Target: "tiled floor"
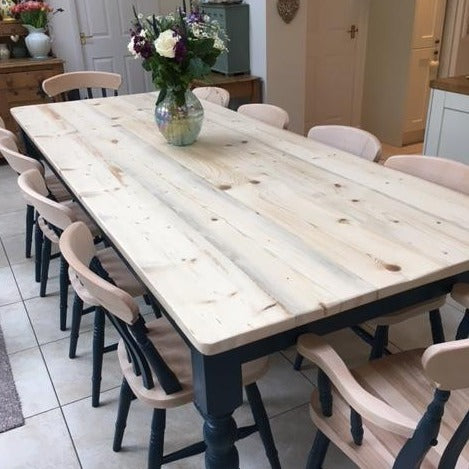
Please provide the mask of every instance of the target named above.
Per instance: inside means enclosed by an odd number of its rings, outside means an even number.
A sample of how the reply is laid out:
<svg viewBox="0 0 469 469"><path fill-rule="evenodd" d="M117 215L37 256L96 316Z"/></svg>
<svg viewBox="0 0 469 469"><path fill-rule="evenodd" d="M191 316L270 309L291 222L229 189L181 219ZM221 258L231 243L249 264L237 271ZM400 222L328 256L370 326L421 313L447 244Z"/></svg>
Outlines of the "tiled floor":
<svg viewBox="0 0 469 469"><path fill-rule="evenodd" d="M91 354L91 317L86 317L83 322L77 358L73 360L68 359L68 332L60 332L58 326L58 276L57 261L53 261L48 297L38 298L38 286L33 279L33 261L24 259L24 206L16 186L14 173L4 164L0 169L0 322L5 338L13 372L27 424L22 427L0 434L0 468L5 469L104 469L145 468L151 411L137 401L133 403L121 453L113 453L111 448L121 374L115 355L107 354L104 365L102 388L101 407L93 409L90 402ZM315 369L307 365L302 373L293 371L291 363L295 351L289 350L273 356L271 371L259 382L284 469L303 468L314 434L314 429L308 415L307 401L316 377ZM190 405L168 412L166 450L171 451L200 437L201 421L195 409ZM391 339L395 347L413 347L429 343L428 325L425 317L392 328ZM332 335L331 341L351 365L367 359L368 348L348 330ZM268 469L258 434L254 435L238 444L242 469ZM343 469L356 467L336 449L330 448L325 468ZM452 335L461 314L454 303L445 308L445 325ZM167 465L168 469L203 468L203 455ZM249 409L243 406L235 415L237 421L242 424L250 420ZM108 327L110 341L115 336Z"/></svg>

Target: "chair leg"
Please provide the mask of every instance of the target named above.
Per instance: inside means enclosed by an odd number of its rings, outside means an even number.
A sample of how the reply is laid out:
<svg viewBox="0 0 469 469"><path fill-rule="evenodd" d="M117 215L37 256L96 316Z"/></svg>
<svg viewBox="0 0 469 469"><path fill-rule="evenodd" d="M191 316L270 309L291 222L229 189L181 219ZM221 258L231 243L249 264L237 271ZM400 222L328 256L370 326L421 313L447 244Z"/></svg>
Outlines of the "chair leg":
<svg viewBox="0 0 469 469"><path fill-rule="evenodd" d="M355 444L359 446L362 445L364 432L363 428L362 419L361 415L352 408L350 409L351 413L350 415L351 421L351 433Z"/></svg>
<svg viewBox="0 0 469 469"><path fill-rule="evenodd" d="M432 336L434 344L443 343L445 342L445 336L441 316L439 309L436 309L429 312Z"/></svg>
<svg viewBox="0 0 469 469"><path fill-rule="evenodd" d="M69 283L68 264L64 257L61 254L60 259L60 315L60 330L65 331L66 329L67 312L68 302L68 287Z"/></svg>
<svg viewBox="0 0 469 469"><path fill-rule="evenodd" d="M456 336L456 340L458 340L465 339L469 337L469 309L466 309L465 314L460 324L459 324Z"/></svg>
<svg viewBox="0 0 469 469"><path fill-rule="evenodd" d="M43 238L43 234L37 223L37 218L36 216L35 233L35 281L39 283L41 276L41 264L42 254Z"/></svg>
<svg viewBox="0 0 469 469"><path fill-rule="evenodd" d="M372 348L369 359L372 360L380 358L384 355L385 349L388 343L388 338L389 326L385 326L381 325L382 326L377 326L374 338L374 342Z"/></svg>
<svg viewBox="0 0 469 469"><path fill-rule="evenodd" d="M40 297L46 297L46 292L48 277L50 261L51 253L51 241L45 236L43 240L42 251L41 269L40 286Z"/></svg>
<svg viewBox="0 0 469 469"><path fill-rule="evenodd" d="M304 358L304 357L297 352L296 355L293 367L294 367L294 370L299 371L301 370L302 365Z"/></svg>
<svg viewBox="0 0 469 469"><path fill-rule="evenodd" d="M72 312L71 334L70 337L69 354L69 358L74 359L76 356L76 352L82 315L83 309L83 302L79 296L75 293Z"/></svg>
<svg viewBox="0 0 469 469"><path fill-rule="evenodd" d="M273 437L267 414L258 388L256 383L253 383L245 387L246 394L249 402L254 419L263 443L268 460L272 469L281 469L280 460L279 462L278 454Z"/></svg>
<svg viewBox="0 0 469 469"><path fill-rule="evenodd" d="M320 431L318 430L312 447L310 451L306 467L306 469L321 469L326 455L330 440Z"/></svg>
<svg viewBox="0 0 469 469"><path fill-rule="evenodd" d="M114 438L113 445L113 451L118 452L122 449L122 443L128 415L130 407L133 397L133 393L125 378L123 378L120 391L118 412L116 421Z"/></svg>
<svg viewBox="0 0 469 469"><path fill-rule="evenodd" d="M31 258L31 252L32 242L34 223L34 218L35 214L34 207L30 205L26 205L26 231L25 254L25 258Z"/></svg>
<svg viewBox="0 0 469 469"><path fill-rule="evenodd" d="M99 405L100 390L104 348L104 338L105 316L104 310L98 306L95 311L93 338L93 361L92 384L92 407L98 407Z"/></svg>
<svg viewBox="0 0 469 469"><path fill-rule="evenodd" d="M160 469L163 463L164 445L166 418L166 410L162 409L154 409L153 414L151 428L150 441L148 459L148 469Z"/></svg>

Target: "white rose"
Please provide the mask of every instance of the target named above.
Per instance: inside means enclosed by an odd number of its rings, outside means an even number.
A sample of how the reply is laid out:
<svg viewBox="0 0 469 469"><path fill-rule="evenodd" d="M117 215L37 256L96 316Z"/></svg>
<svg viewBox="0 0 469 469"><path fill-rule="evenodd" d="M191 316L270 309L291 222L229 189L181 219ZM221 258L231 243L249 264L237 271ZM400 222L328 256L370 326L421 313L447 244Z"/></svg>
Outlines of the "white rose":
<svg viewBox="0 0 469 469"><path fill-rule="evenodd" d="M175 47L180 38L181 37L171 30L167 30L161 33L160 33L159 37L155 40L154 45L156 50L158 54L164 57L171 58L175 58Z"/></svg>
<svg viewBox="0 0 469 469"><path fill-rule="evenodd" d="M225 47L223 40L221 39L218 36L214 38L214 48L219 50L222 51L226 48Z"/></svg>
<svg viewBox="0 0 469 469"><path fill-rule="evenodd" d="M139 54L134 50L134 38L132 37L128 45L128 49L131 54L137 59Z"/></svg>

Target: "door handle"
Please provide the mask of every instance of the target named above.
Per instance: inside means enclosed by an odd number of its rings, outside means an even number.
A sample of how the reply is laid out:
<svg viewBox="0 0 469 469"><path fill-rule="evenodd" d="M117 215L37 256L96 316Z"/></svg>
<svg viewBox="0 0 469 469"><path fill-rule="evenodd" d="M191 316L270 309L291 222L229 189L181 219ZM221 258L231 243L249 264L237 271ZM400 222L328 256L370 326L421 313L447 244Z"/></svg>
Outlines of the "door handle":
<svg viewBox="0 0 469 469"><path fill-rule="evenodd" d="M80 41L82 46L83 46L87 44L87 39L93 38L93 35L86 35L85 33L81 32L80 35Z"/></svg>
<svg viewBox="0 0 469 469"><path fill-rule="evenodd" d="M347 31L350 35L351 39L354 39L359 30L357 26L354 24L352 24L351 27L351 29Z"/></svg>

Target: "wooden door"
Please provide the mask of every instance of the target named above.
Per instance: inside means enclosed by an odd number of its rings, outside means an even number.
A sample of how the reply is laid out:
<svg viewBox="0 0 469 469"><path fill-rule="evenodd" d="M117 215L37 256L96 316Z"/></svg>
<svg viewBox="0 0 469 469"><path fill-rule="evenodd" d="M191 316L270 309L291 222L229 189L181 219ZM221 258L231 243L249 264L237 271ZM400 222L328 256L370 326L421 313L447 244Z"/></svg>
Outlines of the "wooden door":
<svg viewBox="0 0 469 469"><path fill-rule="evenodd" d="M306 130L314 125L328 124L358 125L360 117L361 95L366 37L366 11L367 3L360 0L311 0L308 5L306 82L306 90L307 102L305 115Z"/></svg>
<svg viewBox="0 0 469 469"><path fill-rule="evenodd" d="M134 93L149 91L153 89L149 74L142 69L140 60L134 59L128 51L127 46L130 39L129 34L130 24L133 17L132 4L140 12L145 15L154 14L159 14L159 0L153 0L102 0L81 0L76 2L79 27L80 32L83 36L82 43L82 49L85 68L89 70L105 71L120 73L123 79L121 94Z"/></svg>
<svg viewBox="0 0 469 469"><path fill-rule="evenodd" d="M405 122L404 127L404 132L413 132L422 131L421 139L423 137L423 133L425 126L429 99L430 87L429 85L431 80L437 78L438 62L434 59L433 48L426 48L422 49L414 49L411 51L410 64L410 73L409 80Z"/></svg>
<svg viewBox="0 0 469 469"><path fill-rule="evenodd" d="M438 46L438 49L441 42L446 4L446 0L416 0L415 11L415 20L414 27L412 48L422 48Z"/></svg>

